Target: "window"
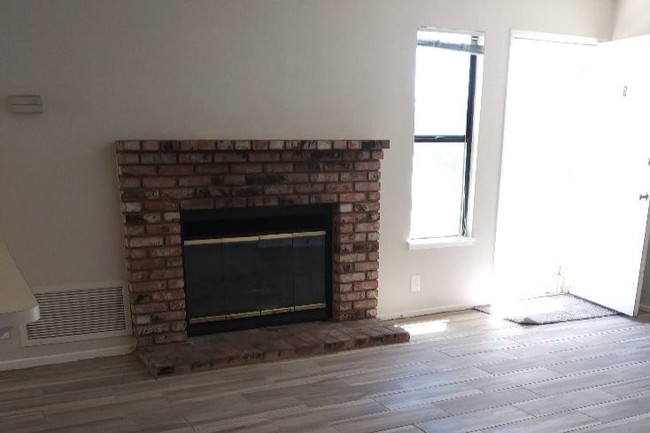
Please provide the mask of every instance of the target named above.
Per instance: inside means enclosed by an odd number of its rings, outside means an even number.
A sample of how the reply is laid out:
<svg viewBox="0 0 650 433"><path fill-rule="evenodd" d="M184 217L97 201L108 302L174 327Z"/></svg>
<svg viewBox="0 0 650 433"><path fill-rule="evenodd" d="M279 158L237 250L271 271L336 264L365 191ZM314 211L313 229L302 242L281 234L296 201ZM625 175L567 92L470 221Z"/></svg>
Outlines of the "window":
<svg viewBox="0 0 650 433"><path fill-rule="evenodd" d="M478 35L441 32L422 28L417 35L415 91L415 126L412 189L411 239L466 237L470 234L469 219L472 167L473 138L475 134L475 108L479 107L480 79L482 68L483 37Z"/></svg>

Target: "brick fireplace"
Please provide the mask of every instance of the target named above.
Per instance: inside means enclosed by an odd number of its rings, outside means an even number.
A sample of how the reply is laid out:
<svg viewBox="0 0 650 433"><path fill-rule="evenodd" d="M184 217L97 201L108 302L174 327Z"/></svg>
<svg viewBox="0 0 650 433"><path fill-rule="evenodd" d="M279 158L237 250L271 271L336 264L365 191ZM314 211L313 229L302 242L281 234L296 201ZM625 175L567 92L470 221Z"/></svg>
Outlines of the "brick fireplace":
<svg viewBox="0 0 650 433"><path fill-rule="evenodd" d="M332 283L331 318L336 321L370 318L376 317L378 278L380 161L389 144L386 140L326 140L310 141L288 140L254 140L248 141L202 140L196 141L145 140L116 142L116 148L133 329L139 347L183 341L187 339L187 322L181 229L181 211L331 204L332 210Z"/></svg>

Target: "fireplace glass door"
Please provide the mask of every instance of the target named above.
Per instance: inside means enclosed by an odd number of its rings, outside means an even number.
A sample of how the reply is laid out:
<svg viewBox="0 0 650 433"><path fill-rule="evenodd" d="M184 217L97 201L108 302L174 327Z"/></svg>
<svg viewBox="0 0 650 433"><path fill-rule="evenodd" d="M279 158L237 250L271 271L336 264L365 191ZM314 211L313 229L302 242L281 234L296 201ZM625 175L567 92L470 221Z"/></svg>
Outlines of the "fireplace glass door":
<svg viewBox="0 0 650 433"><path fill-rule="evenodd" d="M289 215L275 215L281 211L276 209L268 215L244 217L237 216L237 221L229 221L219 214L216 220L205 219L193 220L196 215L184 215L183 227L184 231L183 252L189 334L195 335L225 330L242 329L297 321L325 319L328 315L331 272L329 238L329 211L311 214L302 209L298 216L290 214L296 210L285 210Z"/></svg>

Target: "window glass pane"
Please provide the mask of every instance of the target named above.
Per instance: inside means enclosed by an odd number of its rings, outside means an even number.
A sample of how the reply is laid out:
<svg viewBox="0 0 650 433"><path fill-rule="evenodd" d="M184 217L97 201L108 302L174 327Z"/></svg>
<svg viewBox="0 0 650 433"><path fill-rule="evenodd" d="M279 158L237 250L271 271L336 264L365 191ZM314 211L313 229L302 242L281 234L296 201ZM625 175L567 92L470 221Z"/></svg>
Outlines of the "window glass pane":
<svg viewBox="0 0 650 433"><path fill-rule="evenodd" d="M411 239L421 238L456 236L460 235L464 176L465 148L464 143L414 143L414 149L412 192Z"/></svg>
<svg viewBox="0 0 650 433"><path fill-rule="evenodd" d="M467 104L470 54L437 48L418 46L416 52L415 107L415 135L465 135L466 130Z"/></svg>

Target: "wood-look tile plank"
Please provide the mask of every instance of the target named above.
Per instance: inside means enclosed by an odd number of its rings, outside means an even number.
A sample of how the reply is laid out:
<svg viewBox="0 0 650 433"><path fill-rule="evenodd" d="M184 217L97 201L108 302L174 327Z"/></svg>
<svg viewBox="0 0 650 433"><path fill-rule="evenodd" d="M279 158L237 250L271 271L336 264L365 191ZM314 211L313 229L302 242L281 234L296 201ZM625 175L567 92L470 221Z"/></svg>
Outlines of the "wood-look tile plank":
<svg viewBox="0 0 650 433"><path fill-rule="evenodd" d="M376 368L370 371L362 372L355 374L347 374L340 377L340 380L345 383L351 385L361 385L387 381L392 380L398 380L403 378L417 376L432 373L433 370L427 364L421 363L414 363L416 364L403 365L399 365L382 368Z"/></svg>
<svg viewBox="0 0 650 433"><path fill-rule="evenodd" d="M125 416L116 418L103 418L95 420L87 420L81 421L73 420L62 422L58 422L48 421L45 425L35 428L25 428L13 430L12 433L34 433L38 432L57 433L83 433L104 431L114 433L127 433L135 427L133 420L128 417Z"/></svg>
<svg viewBox="0 0 650 433"><path fill-rule="evenodd" d="M266 418L275 415L293 414L305 411L307 407L299 402L296 398L290 397L284 398L278 397L252 403L244 403L226 404L228 403L212 404L210 401L200 405L185 405L176 411L174 406L170 409L180 414L184 414L184 418L192 424L207 423L217 423L235 419L251 419Z"/></svg>
<svg viewBox="0 0 650 433"><path fill-rule="evenodd" d="M350 385L361 385L367 383L372 383L378 381L391 381L395 383L397 389L411 389L421 387L428 387L472 380L481 378L490 377L489 373L475 367L468 367L451 370L435 371L426 366L417 365L412 368L402 369L404 371L392 371L383 378L379 375L374 373L368 374L363 374L345 377L341 380Z"/></svg>
<svg viewBox="0 0 650 433"><path fill-rule="evenodd" d="M551 355L562 361L567 362L588 358L602 356L619 353L629 349L633 350L650 347L650 335L643 338L628 339L616 332L616 338L612 337L608 334L603 335L601 334L594 336L593 341L586 342L582 340L565 340L537 345L529 345L518 349L504 350L504 352L515 357L523 358L527 357L546 356ZM636 332L642 332L646 333L645 329L637 329Z"/></svg>
<svg viewBox="0 0 650 433"><path fill-rule="evenodd" d="M0 392L0 408L3 403L32 398L37 398L42 397L42 389L38 388L28 388L26 389L15 389L10 392ZM1 383L0 385L0 390L5 390Z"/></svg>
<svg viewBox="0 0 650 433"><path fill-rule="evenodd" d="M596 329L591 331L582 329L575 333L569 332L565 329L553 328L547 330L543 333L531 334L533 333L520 337L512 337L511 340L519 342L524 347L520 348L505 349L505 351L514 355L528 355L526 348L546 348L550 352L555 352L559 350L570 350L573 348L578 348L610 343L618 341L624 341L628 339L626 332L638 332L638 335L644 335L642 329L639 333L639 328L603 329L601 325L600 329ZM542 325L552 327L555 325Z"/></svg>
<svg viewBox="0 0 650 433"><path fill-rule="evenodd" d="M599 424L592 427L588 427L584 429L573 430L572 432L579 433L647 433L649 430L648 426L650 425L650 414L646 413L638 416L627 418L621 420Z"/></svg>
<svg viewBox="0 0 650 433"><path fill-rule="evenodd" d="M544 362L548 365L577 361L583 359L600 357L632 350L633 351L650 348L650 337L645 329L634 328L634 332L644 336L631 336L623 332L608 333L589 336L589 342L585 338L554 341L542 344L530 344L519 348L503 350L503 352L520 359L544 357Z"/></svg>
<svg viewBox="0 0 650 433"><path fill-rule="evenodd" d="M381 430L381 432L379 433L424 433L420 429L412 425L401 427L385 430Z"/></svg>
<svg viewBox="0 0 650 433"><path fill-rule="evenodd" d="M429 345L437 350L446 351L476 344L482 344L503 341L508 342L503 346L511 346L516 337L523 335L526 331L520 327L498 327L491 329L485 329L478 333L479 329L474 329L473 332L467 332L456 335L452 333L441 335L431 338L423 340ZM520 343L518 343L513 346L518 347Z"/></svg>
<svg viewBox="0 0 650 433"><path fill-rule="evenodd" d="M646 361L650 358L650 348L645 349L630 349L616 353L611 353L596 357L592 357L548 366L546 368L561 374L574 374L586 372L592 370L601 370L634 364Z"/></svg>
<svg viewBox="0 0 650 433"><path fill-rule="evenodd" d="M445 354L452 356L463 356L481 353L484 352L490 352L513 348L521 347L522 345L515 341L508 339L498 339L500 340L485 341L464 345L437 349Z"/></svg>
<svg viewBox="0 0 650 433"><path fill-rule="evenodd" d="M495 427L514 422L521 421L534 418L532 416L522 411L509 406L501 407L442 418L420 423L414 424L426 433L437 433L441 432L450 433L465 433L474 431L480 429Z"/></svg>
<svg viewBox="0 0 650 433"><path fill-rule="evenodd" d="M332 426L341 433L370 433L400 428L409 427L420 422L426 421L441 417L448 416L443 410L432 405L424 405L420 406L391 410L387 410L370 415L348 419L348 420L337 422L332 422Z"/></svg>
<svg viewBox="0 0 650 433"><path fill-rule="evenodd" d="M522 421L496 427L483 429L483 433L547 433L551 432L556 433L564 433L573 430L600 424L601 423L583 414L576 412L568 412L553 416L549 416Z"/></svg>
<svg viewBox="0 0 650 433"><path fill-rule="evenodd" d="M531 384L524 386L528 389L543 396L548 396L559 395L584 389L599 387L612 384L620 381L607 372L599 372L596 374L581 374L569 376L563 376L545 381Z"/></svg>
<svg viewBox="0 0 650 433"><path fill-rule="evenodd" d="M399 381L393 381L400 386L401 389L406 389L410 390L415 389L471 381L479 379L491 377L490 374L479 368L473 367L467 367L462 369L439 371L441 372L433 372L401 378Z"/></svg>
<svg viewBox="0 0 650 433"><path fill-rule="evenodd" d="M448 414L455 415L483 410L496 407L510 405L517 403L530 401L539 398L537 394L522 388L514 388L500 391L481 393L465 397L457 398L450 400L436 402L435 406L441 408Z"/></svg>
<svg viewBox="0 0 650 433"><path fill-rule="evenodd" d="M399 364L411 364L419 362L431 361L435 361L448 358L449 357L435 350L430 345L421 343L406 343L395 346L365 349L356 351L354 357L345 356L345 353L340 353L333 356L328 356L318 360L317 363L320 367L334 366L338 367L339 371L344 371L348 368L353 369L358 369L362 366L368 370L387 367ZM399 350L400 347L408 347L409 357L404 357L404 350Z"/></svg>
<svg viewBox="0 0 650 433"><path fill-rule="evenodd" d="M563 412L612 401L618 397L596 388L577 391L564 394L556 395L529 400L514 404L515 407L520 409L537 417L557 413Z"/></svg>
<svg viewBox="0 0 650 433"><path fill-rule="evenodd" d="M559 374L544 368L535 368L527 370L508 374L490 376L469 381L467 384L475 388L485 392L509 389L537 384L542 384L548 380L564 377Z"/></svg>
<svg viewBox="0 0 650 433"><path fill-rule="evenodd" d="M169 407L169 403L166 399L160 398L137 400L132 401L106 404L101 406L77 408L60 412L54 412L47 415L48 421L60 425L75 425L89 423L96 421L118 419L125 416L162 408L165 409Z"/></svg>
<svg viewBox="0 0 650 433"><path fill-rule="evenodd" d="M549 355L542 357L521 357L488 364L481 366L482 369L495 375L501 375L514 373L548 366L563 362L563 358L559 357L556 355Z"/></svg>
<svg viewBox="0 0 650 433"><path fill-rule="evenodd" d="M625 397L633 395L650 393L650 369L647 370L648 377L642 377L638 379L613 384L604 386L599 389L611 395L619 397Z"/></svg>
<svg viewBox="0 0 650 433"><path fill-rule="evenodd" d="M645 394L630 398L619 400L581 409L581 412L591 417L599 420L603 422L609 422L623 419L644 414L650 412L650 396Z"/></svg>
<svg viewBox="0 0 650 433"><path fill-rule="evenodd" d="M12 432L20 428L45 425L45 415L40 411L32 411L14 415L0 416L0 432Z"/></svg>
<svg viewBox="0 0 650 433"><path fill-rule="evenodd" d="M479 391L465 384L450 384L425 388L421 388L414 390L373 397L376 400L390 409L394 409L425 404L443 400L454 399L460 397L464 397L481 393Z"/></svg>
<svg viewBox="0 0 650 433"><path fill-rule="evenodd" d="M501 362L516 359L515 357L503 351L496 351L492 352L485 352L468 355L449 357L446 359L422 362L434 371L442 371L470 367L480 367L489 364Z"/></svg>
<svg viewBox="0 0 650 433"><path fill-rule="evenodd" d="M285 397L291 397L308 406L331 404L348 401L353 401L358 399L364 395L401 391L400 383L397 381L373 384L366 384L358 386L351 385L339 379L329 379L320 382L294 386L279 386L273 389L256 392L247 392L242 395L249 401L254 402L265 401Z"/></svg>
<svg viewBox="0 0 650 433"><path fill-rule="evenodd" d="M301 433L307 430L311 427L328 425L332 423L348 419L385 412L385 407L372 400L368 401L362 401L352 404L349 403L313 408L300 414L273 419L273 424L279 427L280 431L288 433Z"/></svg>
<svg viewBox="0 0 650 433"><path fill-rule="evenodd" d="M644 377L650 376L650 360L646 361L628 365L619 366L606 370L607 374L618 381L629 381Z"/></svg>

